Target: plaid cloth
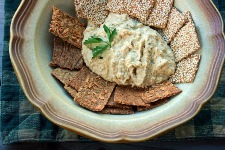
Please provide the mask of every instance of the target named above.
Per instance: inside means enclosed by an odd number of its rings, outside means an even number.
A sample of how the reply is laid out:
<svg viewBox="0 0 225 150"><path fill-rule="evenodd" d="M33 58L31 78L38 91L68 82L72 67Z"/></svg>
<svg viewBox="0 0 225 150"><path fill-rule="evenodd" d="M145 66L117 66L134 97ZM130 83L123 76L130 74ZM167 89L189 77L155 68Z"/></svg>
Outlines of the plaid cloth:
<svg viewBox="0 0 225 150"><path fill-rule="evenodd" d="M9 28L11 21L11 19L21 0L5 0L5 20L4 41L4 45L2 61L3 61L2 68L2 74L1 101L1 114L1 133L2 139L4 144L26 141L40 141L38 142L49 141L53 142L60 141L92 141L88 139L70 132L63 129L55 125L49 121L38 112L29 102L24 95L22 91L18 82L11 64L8 52L9 32ZM198 114L198 115L191 120L185 124L152 141L173 141L187 139L193 140L196 139L205 138L203 139L225 137L225 72L225 68L222 73L222 76L216 92L209 102L208 102ZM224 19L225 17L225 1L221 0L214 0L214 2L218 8Z"/></svg>

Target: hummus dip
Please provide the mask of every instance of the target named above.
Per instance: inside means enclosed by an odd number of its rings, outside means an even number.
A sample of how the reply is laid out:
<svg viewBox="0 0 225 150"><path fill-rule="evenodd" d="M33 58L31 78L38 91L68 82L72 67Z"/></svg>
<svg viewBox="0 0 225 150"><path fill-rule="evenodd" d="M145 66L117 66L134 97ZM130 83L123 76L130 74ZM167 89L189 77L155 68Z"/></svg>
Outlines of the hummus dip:
<svg viewBox="0 0 225 150"><path fill-rule="evenodd" d="M88 67L95 73L99 75L103 78L108 81L115 82L120 85L130 85L139 87L143 87L150 86L168 79L175 71L175 67L176 67L173 53L171 49L163 39L159 33L149 27L144 25L136 20L132 19L126 14L118 14L110 13L106 19L104 23L106 25L112 30L116 28L117 30L117 34L112 42L112 46L97 57L92 59L92 50L83 44L82 47L82 54L85 62ZM101 38L106 41L108 41L107 36L104 30L102 25L99 27L94 25L93 23L89 22L87 27L84 33L84 38L83 42L87 39L93 36ZM95 45L91 45L92 47L97 46Z"/></svg>

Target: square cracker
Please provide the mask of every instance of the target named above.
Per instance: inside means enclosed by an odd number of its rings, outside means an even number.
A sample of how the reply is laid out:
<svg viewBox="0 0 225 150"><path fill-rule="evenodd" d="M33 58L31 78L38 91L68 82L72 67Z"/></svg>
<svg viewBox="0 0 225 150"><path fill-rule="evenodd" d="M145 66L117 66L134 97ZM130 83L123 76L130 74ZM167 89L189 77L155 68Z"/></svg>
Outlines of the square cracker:
<svg viewBox="0 0 225 150"><path fill-rule="evenodd" d="M85 29L85 27L76 19L75 19L68 14L63 12L59 9L55 7L53 7L53 11L52 18L49 31L54 34L54 35L59 37L65 41L81 49L82 47L83 33Z"/></svg>
<svg viewBox="0 0 225 150"><path fill-rule="evenodd" d="M200 44L197 33L195 27L195 25L193 21L189 21L186 25L182 27L171 42L171 48L172 48L174 53L175 61L178 62L194 53L195 52L200 48Z"/></svg>
<svg viewBox="0 0 225 150"><path fill-rule="evenodd" d="M73 71L65 69L59 68L55 68L57 69L54 69L51 73L54 77L64 84L64 85L67 84L67 83L69 80L70 79L75 75L77 74L77 71Z"/></svg>
<svg viewBox="0 0 225 150"><path fill-rule="evenodd" d="M85 18L89 20L95 24L96 25L100 26L105 20L108 15L109 12L108 11L106 8L107 2L107 0L94 0L96 1L90 0L79 0L79 2L75 2L75 7L79 15L79 17Z"/></svg>
<svg viewBox="0 0 225 150"><path fill-rule="evenodd" d="M151 12L155 2L155 0L133 0L128 4L127 9L127 11L129 15L136 18L143 23L145 23L148 17Z"/></svg>
<svg viewBox="0 0 225 150"><path fill-rule="evenodd" d="M174 7L173 7L169 15L168 22L166 28L165 28L162 30L165 36L166 36L167 42L168 43L172 42L171 41L174 37L176 33L177 33L187 20L185 16L181 13Z"/></svg>
<svg viewBox="0 0 225 150"><path fill-rule="evenodd" d="M160 100L159 100L155 102L150 103L150 105L148 106L137 106L137 111L143 111L152 109L160 106L168 102L170 98L165 98Z"/></svg>
<svg viewBox="0 0 225 150"><path fill-rule="evenodd" d="M156 101L162 99L176 95L182 92L182 91L170 82L169 81L165 81L167 82L164 82L160 84L155 85L149 88L146 92L142 94L142 98L145 103L151 103Z"/></svg>
<svg viewBox="0 0 225 150"><path fill-rule="evenodd" d="M103 110L109 99L116 84L105 80L99 76L91 72L88 76L83 84L79 89L74 100L76 102L80 105L90 110L95 111L99 111Z"/></svg>
<svg viewBox="0 0 225 150"><path fill-rule="evenodd" d="M108 2L106 8L108 10L111 12L120 14L127 13L127 6L130 2L132 0L108 0Z"/></svg>
<svg viewBox="0 0 225 150"><path fill-rule="evenodd" d="M169 14L173 6L173 4L174 0L156 0L155 4L151 13L150 14L148 19L146 23L147 25L152 26L158 28L165 28L167 24L168 20Z"/></svg>
<svg viewBox="0 0 225 150"><path fill-rule="evenodd" d="M173 83L190 83L194 81L198 68L198 67L200 60L200 55L198 54L194 54L188 57L189 58L184 59L177 64L177 68L176 69L175 74L172 75L169 80Z"/></svg>
<svg viewBox="0 0 225 150"><path fill-rule="evenodd" d="M143 93L145 93L146 89L132 87L130 86L117 86L115 90L114 99L115 102L122 104L136 106L147 106L150 104L147 104L143 101L142 96Z"/></svg>
<svg viewBox="0 0 225 150"><path fill-rule="evenodd" d="M110 107L106 107L101 111L100 112L100 113L105 114L118 114L123 115L134 114L134 112L132 108L116 108Z"/></svg>
<svg viewBox="0 0 225 150"><path fill-rule="evenodd" d="M52 59L50 63L50 66L56 66L58 67L72 70L77 69L81 69L81 68L83 65L83 60L81 52L82 51L71 44L59 38L55 38L54 41L54 47L53 52Z"/></svg>
<svg viewBox="0 0 225 150"><path fill-rule="evenodd" d="M78 91L81 86L82 86L85 81L87 77L91 72L86 66L83 66L81 70L78 71L76 75L75 75L71 78L70 79L67 83L67 84L73 88Z"/></svg>

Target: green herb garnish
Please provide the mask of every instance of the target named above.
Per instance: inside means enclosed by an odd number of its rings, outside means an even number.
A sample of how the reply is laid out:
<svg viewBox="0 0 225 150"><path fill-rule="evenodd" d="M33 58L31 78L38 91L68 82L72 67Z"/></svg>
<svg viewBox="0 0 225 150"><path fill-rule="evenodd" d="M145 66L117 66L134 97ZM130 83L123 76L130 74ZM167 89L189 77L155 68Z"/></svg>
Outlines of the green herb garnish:
<svg viewBox="0 0 225 150"><path fill-rule="evenodd" d="M92 36L91 37L84 41L84 45L95 44L101 44L92 49L92 55L93 53L92 59L94 58L104 51L108 48L111 47L111 44L115 36L116 34L117 36L117 31L115 28L113 31L109 31L111 30L105 25L103 25L104 31L106 32L108 39L108 41L104 41L104 40L98 37Z"/></svg>

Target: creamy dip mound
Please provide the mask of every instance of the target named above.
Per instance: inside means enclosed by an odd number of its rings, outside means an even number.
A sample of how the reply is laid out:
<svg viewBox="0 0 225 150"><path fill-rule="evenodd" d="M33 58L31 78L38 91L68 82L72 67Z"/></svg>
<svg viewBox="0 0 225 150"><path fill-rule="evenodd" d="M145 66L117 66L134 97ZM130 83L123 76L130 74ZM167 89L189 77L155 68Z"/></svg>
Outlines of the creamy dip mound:
<svg viewBox="0 0 225 150"><path fill-rule="evenodd" d="M176 67L173 53L171 49L159 34L154 30L149 27L144 25L136 20L132 19L126 14L118 14L110 13L106 19L104 23L106 25L112 30L116 28L117 30L117 34L114 39L111 47L106 50L101 54L99 56L92 59L92 50L83 44L82 47L82 54L85 62L88 67L95 73L99 75L106 80L113 82L115 82L120 85L130 85L139 87L143 87L150 86L168 79L175 71L175 67ZM99 28L90 22L89 22L87 27L84 33L84 38L83 42L87 39L93 36L101 38L106 41L108 40L102 24Z"/></svg>

